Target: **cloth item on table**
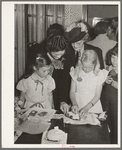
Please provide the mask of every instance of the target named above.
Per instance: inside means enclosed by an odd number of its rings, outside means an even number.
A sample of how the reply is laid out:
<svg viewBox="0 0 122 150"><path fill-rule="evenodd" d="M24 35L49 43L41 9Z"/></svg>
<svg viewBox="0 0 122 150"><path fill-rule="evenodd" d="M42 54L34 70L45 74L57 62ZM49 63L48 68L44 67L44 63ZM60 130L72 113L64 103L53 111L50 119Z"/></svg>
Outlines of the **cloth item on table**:
<svg viewBox="0 0 122 150"><path fill-rule="evenodd" d="M107 111L103 112L98 116L99 120L104 121L105 121L107 117L106 112Z"/></svg>
<svg viewBox="0 0 122 150"><path fill-rule="evenodd" d="M28 120L26 120L26 121L19 125L15 128L15 131L20 131L30 134L38 134L42 133L47 130L48 130L49 126L50 128L51 123L41 122L43 121L35 122Z"/></svg>
<svg viewBox="0 0 122 150"><path fill-rule="evenodd" d="M28 116L28 119L34 122L42 121L46 122L50 121L53 117L54 114L56 110L52 109L44 109L36 107L32 107L34 108L30 108L24 115Z"/></svg>
<svg viewBox="0 0 122 150"><path fill-rule="evenodd" d="M53 119L59 119L64 118L64 114L54 114L53 117Z"/></svg>
<svg viewBox="0 0 122 150"><path fill-rule="evenodd" d="M70 118L65 116L64 119L64 123L69 124L80 124L78 125L82 124L86 124L95 125L99 125L100 126L101 125L99 120L98 119L98 115L92 113L88 113L87 115L83 117L79 120L75 120L71 119Z"/></svg>

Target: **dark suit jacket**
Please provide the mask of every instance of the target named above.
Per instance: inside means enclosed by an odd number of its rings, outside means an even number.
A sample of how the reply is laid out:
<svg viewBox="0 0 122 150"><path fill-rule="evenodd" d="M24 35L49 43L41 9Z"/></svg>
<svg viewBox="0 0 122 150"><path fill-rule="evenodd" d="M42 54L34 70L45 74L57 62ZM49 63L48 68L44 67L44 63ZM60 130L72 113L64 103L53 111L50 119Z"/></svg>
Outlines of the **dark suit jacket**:
<svg viewBox="0 0 122 150"><path fill-rule="evenodd" d="M54 79L56 84L56 88L53 92L54 105L56 110L60 110L60 103L62 102L66 102L68 104L72 103L70 101L69 95L71 83L71 77L69 73L70 71L70 69L73 65L73 63L69 56L67 54L63 57L65 58L64 63L64 69L54 69L52 76Z"/></svg>
<svg viewBox="0 0 122 150"><path fill-rule="evenodd" d="M84 43L84 50L93 50L97 53L100 63L100 69L103 69L104 67L103 58L102 54L102 50L99 48L88 44ZM77 64L78 60L78 52L75 57L75 51L71 45L70 43L66 50L67 54L68 54L72 61L74 66Z"/></svg>

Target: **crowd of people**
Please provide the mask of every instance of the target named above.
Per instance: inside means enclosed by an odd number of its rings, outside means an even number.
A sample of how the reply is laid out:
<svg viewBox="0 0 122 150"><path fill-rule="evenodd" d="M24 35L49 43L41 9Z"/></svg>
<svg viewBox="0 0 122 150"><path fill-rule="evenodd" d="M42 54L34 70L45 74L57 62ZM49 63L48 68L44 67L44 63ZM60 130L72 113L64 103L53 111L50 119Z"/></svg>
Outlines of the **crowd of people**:
<svg viewBox="0 0 122 150"><path fill-rule="evenodd" d="M100 113L106 111L108 116L107 119L110 132L111 143L116 145L117 141L117 112L118 100L117 96L118 90L118 26L118 22L117 18L112 18L111 20L98 22L94 28L94 36L91 35L91 28L86 22L80 21L73 23L65 30L63 26L57 23L50 25L47 31L47 36L44 41L39 44L33 45L29 52L28 59L28 68L26 73L22 79L18 83L16 88L20 91L21 108L28 108L34 104L40 103L42 108L51 109L56 109L57 111L61 111L66 115L69 111L69 110L76 114L78 113L81 117L85 115L89 112L96 113Z"/></svg>

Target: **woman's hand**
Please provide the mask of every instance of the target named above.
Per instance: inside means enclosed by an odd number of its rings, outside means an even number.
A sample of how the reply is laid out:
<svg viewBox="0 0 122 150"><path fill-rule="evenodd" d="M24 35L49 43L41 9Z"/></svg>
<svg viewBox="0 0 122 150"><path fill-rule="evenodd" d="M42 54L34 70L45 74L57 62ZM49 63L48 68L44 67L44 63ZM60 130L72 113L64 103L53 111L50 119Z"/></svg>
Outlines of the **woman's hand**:
<svg viewBox="0 0 122 150"><path fill-rule="evenodd" d="M82 117L84 116L88 113L89 109L89 106L87 104L86 106L79 110L79 114L81 118Z"/></svg>
<svg viewBox="0 0 122 150"><path fill-rule="evenodd" d="M70 106L66 103L65 102L61 102L60 107L61 111L65 114L67 114L69 111Z"/></svg>
<svg viewBox="0 0 122 150"><path fill-rule="evenodd" d="M112 76L108 76L106 80L107 85L108 84L111 84L113 80L114 79L110 77Z"/></svg>
<svg viewBox="0 0 122 150"><path fill-rule="evenodd" d="M79 109L78 105L73 105L71 108L71 109L74 114L78 114L79 110Z"/></svg>

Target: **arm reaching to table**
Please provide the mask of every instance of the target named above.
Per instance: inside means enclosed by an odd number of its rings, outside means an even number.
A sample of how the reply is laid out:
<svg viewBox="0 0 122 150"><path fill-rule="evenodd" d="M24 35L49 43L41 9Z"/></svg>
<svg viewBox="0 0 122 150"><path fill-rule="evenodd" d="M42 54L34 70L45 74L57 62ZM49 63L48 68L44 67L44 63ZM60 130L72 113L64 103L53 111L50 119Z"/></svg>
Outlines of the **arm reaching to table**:
<svg viewBox="0 0 122 150"><path fill-rule="evenodd" d="M100 98L102 89L102 84L98 85L97 84L95 95L93 99L85 106L79 110L79 113L81 117L85 115L86 115L90 108L91 108L97 103Z"/></svg>

